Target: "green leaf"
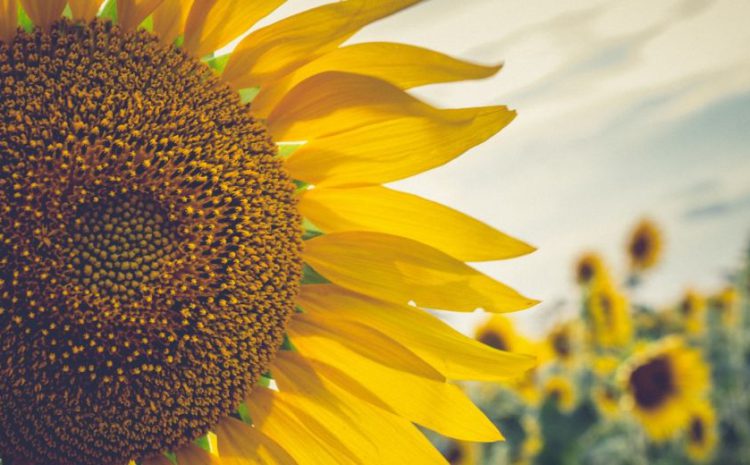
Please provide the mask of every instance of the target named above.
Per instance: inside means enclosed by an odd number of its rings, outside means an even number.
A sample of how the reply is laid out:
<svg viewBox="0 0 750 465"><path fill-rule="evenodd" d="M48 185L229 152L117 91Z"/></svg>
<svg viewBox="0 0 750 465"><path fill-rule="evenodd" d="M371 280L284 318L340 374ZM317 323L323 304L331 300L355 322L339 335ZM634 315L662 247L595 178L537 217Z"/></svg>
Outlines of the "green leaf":
<svg viewBox="0 0 750 465"><path fill-rule="evenodd" d="M18 6L18 23L21 28L28 33L32 32L34 28L34 23L19 3Z"/></svg>
<svg viewBox="0 0 750 465"><path fill-rule="evenodd" d="M206 64L214 70L219 73L223 72L223 71L227 64L230 58L230 54L225 54L218 56L213 56L204 60Z"/></svg>
<svg viewBox="0 0 750 465"><path fill-rule="evenodd" d="M116 24L118 20L117 15L117 0L107 0L106 4L101 11L99 16L104 19L108 19L112 21L112 22Z"/></svg>

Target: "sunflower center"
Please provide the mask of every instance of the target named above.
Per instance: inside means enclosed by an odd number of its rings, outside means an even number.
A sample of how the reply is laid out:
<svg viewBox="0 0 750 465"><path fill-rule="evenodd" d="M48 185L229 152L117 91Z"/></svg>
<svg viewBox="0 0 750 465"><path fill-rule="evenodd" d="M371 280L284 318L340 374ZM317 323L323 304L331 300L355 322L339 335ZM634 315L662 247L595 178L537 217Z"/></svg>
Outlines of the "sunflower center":
<svg viewBox="0 0 750 465"><path fill-rule="evenodd" d="M301 239L293 185L281 163L267 131L205 65L143 31L129 33L99 19L87 25L61 21L45 32L22 33L0 47L0 365L0 453L5 460L52 465L124 465L129 459L140 460L188 443L207 432L222 416L233 413L268 366L281 343L299 283Z"/></svg>
<svg viewBox="0 0 750 465"><path fill-rule="evenodd" d="M638 367L631 373L629 382L636 402L641 408L648 409L654 409L660 407L674 392L675 388L671 366L668 360L662 357L657 357Z"/></svg>
<svg viewBox="0 0 750 465"><path fill-rule="evenodd" d="M171 272L180 242L174 226L166 218L166 212L153 200L137 195L112 200L83 210L68 229L71 233L68 237L71 271L74 281L79 284L90 299L95 299L100 304L106 301L111 304L139 307L143 298L150 300L167 290L159 281Z"/></svg>
<svg viewBox="0 0 750 465"><path fill-rule="evenodd" d="M569 337L565 333L560 332L553 334L552 341L552 345L557 355L558 355L564 358L571 354L571 346Z"/></svg>
<svg viewBox="0 0 750 465"><path fill-rule="evenodd" d="M489 331L484 333L477 339L481 342L495 349L505 351L509 350L508 344L505 340L501 335L494 331Z"/></svg>
<svg viewBox="0 0 750 465"><path fill-rule="evenodd" d="M692 420L689 428L691 441L695 443L702 443L704 439L705 435L705 430L703 422L700 418L695 417Z"/></svg>
<svg viewBox="0 0 750 465"><path fill-rule="evenodd" d="M646 257L649 252L651 247L651 243L649 239L644 233L635 237L631 245L631 252L632 256L638 259L642 259Z"/></svg>
<svg viewBox="0 0 750 465"><path fill-rule="evenodd" d="M578 272L578 281L583 284L590 282L593 277L594 273L594 269L592 265L588 262L584 262L579 265Z"/></svg>

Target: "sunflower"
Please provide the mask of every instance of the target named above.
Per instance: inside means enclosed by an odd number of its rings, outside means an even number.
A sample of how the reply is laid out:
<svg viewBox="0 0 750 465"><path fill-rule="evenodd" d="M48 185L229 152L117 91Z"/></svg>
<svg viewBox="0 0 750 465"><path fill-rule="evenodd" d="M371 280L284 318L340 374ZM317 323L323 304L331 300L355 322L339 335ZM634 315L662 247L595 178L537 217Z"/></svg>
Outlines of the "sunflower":
<svg viewBox="0 0 750 465"><path fill-rule="evenodd" d="M631 268L634 272L644 271L653 267L658 261L662 252L662 240L660 231L654 222L648 219L642 219L636 226L631 233L627 245L627 251L630 262Z"/></svg>
<svg viewBox="0 0 750 465"><path fill-rule="evenodd" d="M665 441L687 426L689 419L689 408L704 398L709 387L709 378L708 369L699 351L689 347L679 338L673 336L641 348L622 368L618 374L621 387L625 394L622 402L624 410L632 412L642 425L650 438L656 441Z"/></svg>
<svg viewBox="0 0 750 465"><path fill-rule="evenodd" d="M552 375L544 381L542 390L546 399L551 399L561 412L570 412L575 408L577 401L577 395L576 388L570 378L562 375Z"/></svg>
<svg viewBox="0 0 750 465"><path fill-rule="evenodd" d="M607 348L612 347L623 347L631 341L633 329L628 300L624 293L618 290L610 279L600 279L593 286L588 296L586 306L589 313L589 319L592 338L598 346Z"/></svg>
<svg viewBox="0 0 750 465"><path fill-rule="evenodd" d="M450 380L497 380L517 375L532 365L532 359L495 350L458 333L422 309L502 312L526 308L536 303L469 266L465 262L511 258L531 252L531 247L445 206L380 186L440 166L500 131L516 114L502 106L439 110L411 96L406 90L425 84L483 78L495 74L500 67L475 65L418 47L393 43L342 44L362 27L412 5L416 0L350 0L326 4L252 30L229 55L214 55L277 8L284 1L146 0L5 0L0 3L0 287L0 454L5 461L35 465L122 465L133 459L148 465L233 463L403 463L403 457L422 463L441 463L441 457L414 424L460 440L493 441L502 436Z"/></svg>
<svg viewBox="0 0 750 465"><path fill-rule="evenodd" d="M478 463L478 444L464 441L460 441L450 440L442 453L449 465L474 465Z"/></svg>
<svg viewBox="0 0 750 465"><path fill-rule="evenodd" d="M725 326L730 327L734 324L736 324L740 315L739 308L739 293L733 286L727 286L721 291L710 298L708 302L711 310L717 315L719 319Z"/></svg>
<svg viewBox="0 0 750 465"><path fill-rule="evenodd" d="M562 362L568 364L575 360L581 333L579 326L576 321L569 321L557 325L550 330L545 339L544 344L544 352L543 359L557 360Z"/></svg>
<svg viewBox="0 0 750 465"><path fill-rule="evenodd" d="M602 259L599 255L593 252L587 252L580 256L575 265L575 270L576 282L581 285L589 285L604 274L606 274L606 269Z"/></svg>
<svg viewBox="0 0 750 465"><path fill-rule="evenodd" d="M614 418L619 411L619 407L620 393L616 387L609 383L601 383L592 388L592 398L597 409L604 418Z"/></svg>
<svg viewBox="0 0 750 465"><path fill-rule="evenodd" d="M681 320L681 324L689 334L699 334L706 328L706 317L705 313L706 307L706 299L700 294L694 290L688 289L676 307Z"/></svg>
<svg viewBox="0 0 750 465"><path fill-rule="evenodd" d="M709 460L717 443L717 428L716 415L713 408L709 402L701 402L691 407L689 423L686 433L686 451L688 456L693 460L697 462L705 462Z"/></svg>
<svg viewBox="0 0 750 465"><path fill-rule="evenodd" d="M524 437L520 447L519 456L517 460L513 462L516 465L524 465L534 463L534 459L542 449L544 444L541 430L537 417L529 414L522 416L521 423L524 433Z"/></svg>

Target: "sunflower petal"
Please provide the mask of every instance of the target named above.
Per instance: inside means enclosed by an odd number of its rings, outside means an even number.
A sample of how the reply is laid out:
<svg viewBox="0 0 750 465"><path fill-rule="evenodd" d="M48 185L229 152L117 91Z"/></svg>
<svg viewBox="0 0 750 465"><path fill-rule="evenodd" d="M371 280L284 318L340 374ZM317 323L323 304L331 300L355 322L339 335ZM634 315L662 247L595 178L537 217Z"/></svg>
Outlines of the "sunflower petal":
<svg viewBox="0 0 750 465"><path fill-rule="evenodd" d="M195 0L189 14L185 27L185 36L184 49L194 56L202 57L209 54L226 45L252 27L256 22L269 14L283 4L285 0L224 1L212 0Z"/></svg>
<svg viewBox="0 0 750 465"><path fill-rule="evenodd" d="M354 188L316 188L304 192L299 205L300 212L317 227L325 232L360 231L372 231L396 235L422 242L463 261L473 261L494 260L515 257L532 252L534 248L460 212L411 194L398 192L379 186Z"/></svg>
<svg viewBox="0 0 750 465"><path fill-rule="evenodd" d="M174 451L179 465L221 465L221 463L217 456L211 454L195 444L188 444Z"/></svg>
<svg viewBox="0 0 750 465"><path fill-rule="evenodd" d="M183 32L193 0L164 0L153 12L153 30L163 45L171 45Z"/></svg>
<svg viewBox="0 0 750 465"><path fill-rule="evenodd" d="M63 11L67 3L67 0L19 0L22 6L35 25L41 28L47 28L61 17Z"/></svg>
<svg viewBox="0 0 750 465"><path fill-rule="evenodd" d="M119 25L126 30L134 30L161 4L163 0L117 0L117 17Z"/></svg>
<svg viewBox="0 0 750 465"><path fill-rule="evenodd" d="M333 319L339 321L351 321L369 326L397 340L435 368L447 378L457 380L478 380L495 381L517 377L534 365L534 357L499 351L466 336L421 309L406 305L399 305L374 299L348 291L335 285L305 285L297 301L305 312L316 319Z"/></svg>
<svg viewBox="0 0 750 465"><path fill-rule="evenodd" d="M385 406L392 411L441 434L458 439L478 441L493 441L501 439L498 431L457 387L442 381L431 379L394 369L387 365L360 355L345 346L334 343L328 334L321 333L320 328L330 322L321 320L316 321L305 315L296 315L288 330L294 344L315 369L367 402L378 401L374 405Z"/></svg>
<svg viewBox="0 0 750 465"><path fill-rule="evenodd" d="M348 131L399 117L409 116L466 121L471 115L438 110L415 98L394 85L381 79L350 73L330 71L310 77L293 88L273 110L268 117L268 129L277 140L313 140L326 136Z"/></svg>
<svg viewBox="0 0 750 465"><path fill-rule="evenodd" d="M289 405L280 398L278 393L264 388L258 388L253 391L246 401L255 425L284 450L288 452L299 465L315 465L333 463L351 463L351 459L347 454L342 454L342 450L329 442L331 438L320 434L324 427L315 421L308 423L297 417Z"/></svg>
<svg viewBox="0 0 750 465"><path fill-rule="evenodd" d="M340 352L342 364L345 357L349 357L353 364L356 360L366 359L368 363L376 363L386 366L390 369L439 381L445 381L444 377L405 347L379 331L367 327L358 323L314 319L304 314L295 316L296 324L305 328L309 332L326 338L325 344L330 350Z"/></svg>
<svg viewBox="0 0 750 465"><path fill-rule="evenodd" d="M484 66L460 60L429 49L399 43L372 42L352 45L332 50L300 68L294 72L271 83L264 89L253 102L253 111L264 117L284 95L296 85L308 78L321 73L335 71L359 74L382 79L402 89L406 89L427 84L483 78L488 77L498 72L502 66Z"/></svg>
<svg viewBox="0 0 750 465"><path fill-rule="evenodd" d="M348 421L348 429L357 429L365 440L365 444L357 443L357 447L364 452L372 452L372 456L368 455L365 463L375 463L383 465L402 465L405 457L409 457L409 463L413 465L424 465L447 464L441 455L411 423L386 411L372 407L316 373L314 369L298 352L281 351L277 356L273 369L278 384L282 392L288 391L317 404L331 413L340 416ZM367 444L379 445L371 451Z"/></svg>
<svg viewBox="0 0 750 465"><path fill-rule="evenodd" d="M71 9L73 20L91 21L96 17L101 5L102 0L69 0L69 4Z"/></svg>
<svg viewBox="0 0 750 465"><path fill-rule="evenodd" d="M0 40L5 41L9 41L16 35L17 27L17 9L16 0L0 0Z"/></svg>
<svg viewBox="0 0 750 465"><path fill-rule="evenodd" d="M322 235L307 241L304 253L305 261L319 273L334 283L352 291L404 305L413 300L418 306L457 311L472 311L480 307L490 312L506 312L530 307L538 302L520 295L514 290L440 251L416 241L386 234L367 232L344 232Z"/></svg>
<svg viewBox="0 0 750 465"><path fill-rule="evenodd" d="M445 164L494 135L515 117L515 113L502 106L475 109L475 116L467 122L455 123L435 120L431 118L417 117L398 118L310 142L301 147L287 161L287 168L295 178L317 185L350 185L379 184L407 178Z"/></svg>
<svg viewBox="0 0 750 465"><path fill-rule="evenodd" d="M275 442L258 430L230 417L225 417L216 427L220 450L221 465L245 465L256 463L267 465L296 465L297 463L288 453Z"/></svg>
<svg viewBox="0 0 750 465"><path fill-rule="evenodd" d="M263 85L287 73L336 47L365 25L397 12L420 0L349 0L324 5L287 18L252 33L242 40L232 54L223 75L225 81L236 88L243 88Z"/></svg>

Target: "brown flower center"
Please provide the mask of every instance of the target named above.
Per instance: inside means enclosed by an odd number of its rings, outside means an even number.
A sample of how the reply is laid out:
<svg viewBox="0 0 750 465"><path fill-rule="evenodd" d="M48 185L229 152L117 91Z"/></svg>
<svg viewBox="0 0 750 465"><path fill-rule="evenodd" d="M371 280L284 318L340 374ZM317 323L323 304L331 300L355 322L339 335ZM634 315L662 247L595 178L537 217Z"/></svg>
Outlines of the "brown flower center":
<svg viewBox="0 0 750 465"><path fill-rule="evenodd" d="M144 458L192 441L237 408L264 371L281 343L299 281L301 240L293 186L262 123L251 117L246 106L202 64L174 48L164 48L147 32L128 33L98 19L87 25L59 22L48 32L21 33L8 43L0 43L0 362L0 450L3 459L36 464L117 465Z"/></svg>
<svg viewBox="0 0 750 465"><path fill-rule="evenodd" d="M655 409L661 406L675 391L676 387L674 383L672 368L668 359L664 355L653 359L636 368L630 375L629 383L636 402L638 406L644 409Z"/></svg>

